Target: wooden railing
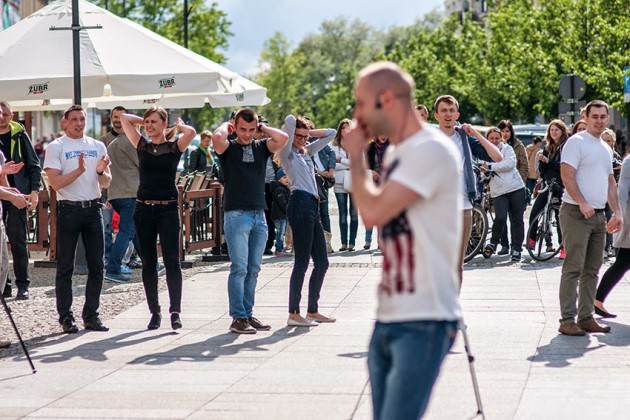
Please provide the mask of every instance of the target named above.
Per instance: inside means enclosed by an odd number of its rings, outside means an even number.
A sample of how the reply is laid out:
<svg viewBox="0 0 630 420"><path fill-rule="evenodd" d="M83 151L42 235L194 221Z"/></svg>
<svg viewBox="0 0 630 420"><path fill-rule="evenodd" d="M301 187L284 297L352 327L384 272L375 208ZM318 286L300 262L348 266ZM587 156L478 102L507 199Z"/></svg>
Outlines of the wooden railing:
<svg viewBox="0 0 630 420"><path fill-rule="evenodd" d="M205 249L220 250L223 239L223 212L222 207L223 187L218 181L206 178L204 174L194 174L178 180L178 197L181 221L179 255L182 262L186 255L194 251ZM48 190L39 192L39 203L36 211L29 212L28 219L28 248L32 251L47 251L48 261L53 262L57 261L56 246L57 195L49 186Z"/></svg>

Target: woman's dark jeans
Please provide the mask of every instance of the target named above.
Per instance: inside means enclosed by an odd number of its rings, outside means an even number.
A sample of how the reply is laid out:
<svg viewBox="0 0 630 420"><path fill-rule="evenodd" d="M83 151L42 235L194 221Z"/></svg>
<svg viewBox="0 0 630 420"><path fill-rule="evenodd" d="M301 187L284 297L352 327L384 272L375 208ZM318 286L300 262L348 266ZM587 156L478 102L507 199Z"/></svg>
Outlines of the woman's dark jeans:
<svg viewBox="0 0 630 420"><path fill-rule="evenodd" d="M293 232L293 247L295 258L294 265L290 280L289 297L289 313L300 314L301 292L310 257L313 258L314 266L309 280L308 313L318 313L318 302L325 275L329 266L323 229L320 221L319 210L319 201L315 196L300 190L296 190L291 195L288 205L287 212L288 220Z"/></svg>
<svg viewBox="0 0 630 420"><path fill-rule="evenodd" d="M170 302L169 313L181 312L182 282L182 275L179 257L179 244L180 222L178 207L177 203L165 205L148 205L138 202L134 214L134 221L140 248L139 252L142 262L142 278L150 313L157 313L161 311L158 299L158 277L157 266L158 262L157 243L159 237L166 273L166 280L168 288Z"/></svg>
<svg viewBox="0 0 630 420"><path fill-rule="evenodd" d="M524 226L523 217L525 208L526 198L525 187L521 189L501 195L497 197L493 198L493 202L495 211L495 218L493 222L492 231L491 243L497 245L500 241L500 239L506 224L508 212L510 216L511 234L513 241L512 247L514 251L521 252L524 235Z"/></svg>
<svg viewBox="0 0 630 420"><path fill-rule="evenodd" d="M341 240L342 245L355 245L358 228L358 212L353 202L351 194L347 193L335 193L338 205L339 213L339 220ZM348 237L348 214L350 214L350 234Z"/></svg>

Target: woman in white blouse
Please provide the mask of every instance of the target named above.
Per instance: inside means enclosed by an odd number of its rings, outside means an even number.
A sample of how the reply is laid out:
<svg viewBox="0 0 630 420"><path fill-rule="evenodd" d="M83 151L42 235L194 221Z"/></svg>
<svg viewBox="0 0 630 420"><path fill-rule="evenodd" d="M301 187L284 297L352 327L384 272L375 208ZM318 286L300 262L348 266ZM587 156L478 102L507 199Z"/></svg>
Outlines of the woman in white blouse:
<svg viewBox="0 0 630 420"><path fill-rule="evenodd" d="M354 251L358 227L358 212L353 202L351 193L344 188L344 179L349 176L350 162L346 151L343 142L344 135L349 131L350 119L342 119L338 126L336 135L331 146L336 155L335 180L334 191L339 210L339 220L341 240L342 245L339 251ZM348 233L348 215L350 218L350 229Z"/></svg>

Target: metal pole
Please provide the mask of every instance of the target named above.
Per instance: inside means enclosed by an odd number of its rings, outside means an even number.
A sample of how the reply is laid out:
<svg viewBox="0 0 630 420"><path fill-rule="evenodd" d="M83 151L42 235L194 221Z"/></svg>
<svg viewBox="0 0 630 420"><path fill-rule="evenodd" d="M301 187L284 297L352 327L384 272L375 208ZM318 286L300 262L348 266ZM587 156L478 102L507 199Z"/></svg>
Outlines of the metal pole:
<svg viewBox="0 0 630 420"><path fill-rule="evenodd" d="M575 76L573 68L571 71L570 78L570 93L572 103L571 108L571 113L572 111L571 119L573 125L577 120L576 117L576 105L575 94L574 89L575 91Z"/></svg>
<svg viewBox="0 0 630 420"><path fill-rule="evenodd" d="M73 44L74 84L74 105L81 105L81 82L80 59L80 31L81 29L79 19L79 7L78 0L72 0L72 22Z"/></svg>
<svg viewBox="0 0 630 420"><path fill-rule="evenodd" d="M188 0L184 0L184 47L188 49L188 21L189 15L188 4Z"/></svg>

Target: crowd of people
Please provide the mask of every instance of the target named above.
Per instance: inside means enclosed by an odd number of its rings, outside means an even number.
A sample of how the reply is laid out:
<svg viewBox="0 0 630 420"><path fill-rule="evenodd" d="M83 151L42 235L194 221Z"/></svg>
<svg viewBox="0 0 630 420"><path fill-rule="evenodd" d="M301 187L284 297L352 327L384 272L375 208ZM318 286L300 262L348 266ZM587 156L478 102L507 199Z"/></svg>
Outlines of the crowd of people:
<svg viewBox="0 0 630 420"><path fill-rule="evenodd" d="M483 134L460 120L458 99L448 94L438 97L432 107L437 127L427 123L429 109L414 103L415 84L411 77L395 64L381 61L363 69L356 80L354 119L342 119L336 128L317 128L309 117L288 115L278 129L248 108L239 110L212 132L203 130L198 149L191 153L185 166L189 171L217 173L224 186L224 231L231 264L227 282L230 332L250 335L273 328L253 315L257 280L264 254L295 258L288 289L288 326L309 328L337 321L329 314L322 314L318 304L329 265L328 253L356 250L359 215L366 227L363 249L373 247L373 228L378 230L377 246L383 254L383 272L378 288L377 318L369 348L368 362L375 418L418 418L423 414L443 360L454 341L461 318L459 292L464 283L463 258L471 232L473 207L479 195L475 164L488 176L495 216L490 240L483 255L508 254L513 262L521 261L523 246L538 238L525 237L525 210L534 195L530 221L542 210L550 193L561 199L558 234L565 251L559 290L561 313L559 333L570 336L610 332L610 326L600 324L593 316L614 317L604 306L606 297L630 267L630 211L627 205L630 191L630 162L615 153L615 131L608 129L609 109L604 101L590 101L571 132L561 120L551 120L545 137L525 147L517 138L510 120L503 120ZM17 299L29 299L26 212L36 206L43 171L58 197L57 233L58 247L55 293L59 324L64 333L78 333L72 305L72 285L77 245L82 238L88 273L81 319L86 330L107 331L98 311L103 281L127 282L131 277L125 260L133 247L139 253L149 315L148 330L161 327L162 313L158 298L159 242L168 289L171 329L182 328L182 277L178 248L181 225L175 184L178 164L197 132L179 118L169 129L167 111L153 106L139 117L118 106L111 113L112 130L98 141L85 134L86 112L77 104L65 111L62 121L64 135L49 143L42 164L22 125L12 121L11 105L0 101L0 195L4 211L0 237L6 232L12 249ZM339 207L340 249L332 250L329 205L331 189ZM3 239L0 243L0 283L4 296L10 296L7 244ZM605 251L609 254L616 248L617 259L596 286ZM309 279L306 312L301 311L302 289L311 258L314 265ZM109 219L115 210L120 220L118 233L112 241ZM541 184L554 180L559 188L535 193Z"/></svg>

